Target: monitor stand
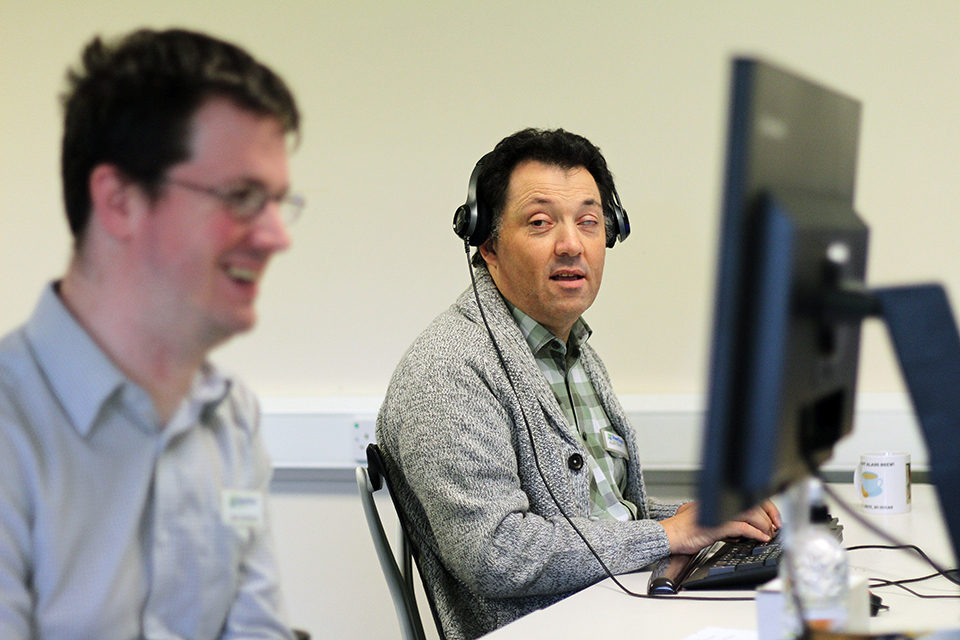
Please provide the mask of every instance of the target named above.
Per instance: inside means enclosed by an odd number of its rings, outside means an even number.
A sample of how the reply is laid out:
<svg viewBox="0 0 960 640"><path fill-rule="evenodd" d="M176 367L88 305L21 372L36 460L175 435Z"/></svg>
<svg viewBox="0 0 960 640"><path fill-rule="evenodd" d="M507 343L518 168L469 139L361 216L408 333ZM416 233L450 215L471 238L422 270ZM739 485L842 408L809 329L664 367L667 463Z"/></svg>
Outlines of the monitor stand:
<svg viewBox="0 0 960 640"><path fill-rule="evenodd" d="M841 286L827 294L821 301L821 312L826 323L859 322L868 317L879 317L885 324L892 341L917 419L927 445L931 478L936 487L943 516L951 536L955 556L960 558L960 461L956 455L960 444L960 336L944 288L936 284L911 285L864 290L855 285Z"/></svg>
<svg viewBox="0 0 960 640"><path fill-rule="evenodd" d="M884 322L890 335L928 451L931 478L937 490L943 516L951 536L955 556L960 558L960 460L957 455L960 442L960 337L944 288L938 284L871 289L870 294L877 304L877 314Z"/></svg>

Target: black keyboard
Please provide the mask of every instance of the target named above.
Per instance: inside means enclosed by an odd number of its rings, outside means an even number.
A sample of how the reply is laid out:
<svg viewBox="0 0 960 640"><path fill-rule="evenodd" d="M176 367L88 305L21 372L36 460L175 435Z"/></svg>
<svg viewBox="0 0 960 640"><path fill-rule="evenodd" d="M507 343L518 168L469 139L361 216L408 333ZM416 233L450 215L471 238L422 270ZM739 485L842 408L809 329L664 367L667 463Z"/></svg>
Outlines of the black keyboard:
<svg viewBox="0 0 960 640"><path fill-rule="evenodd" d="M777 577L783 550L779 532L767 543L747 538L716 542L693 556L672 556L659 563L651 575L648 585L648 594L664 594L675 593L682 589L725 589L752 588ZM837 538L842 540L843 526L832 517L828 525Z"/></svg>

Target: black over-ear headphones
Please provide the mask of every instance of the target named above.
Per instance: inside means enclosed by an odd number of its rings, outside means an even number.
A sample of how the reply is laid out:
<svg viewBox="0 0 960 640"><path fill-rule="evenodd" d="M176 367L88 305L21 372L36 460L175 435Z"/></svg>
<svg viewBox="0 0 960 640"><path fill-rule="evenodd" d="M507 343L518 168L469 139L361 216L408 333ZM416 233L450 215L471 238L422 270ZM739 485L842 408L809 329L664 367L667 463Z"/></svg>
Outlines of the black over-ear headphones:
<svg viewBox="0 0 960 640"><path fill-rule="evenodd" d="M489 237L492 221L492 213L477 199L477 187L479 175L484 162L493 153L491 152L482 157L476 164L470 177L466 202L455 211L453 222L453 229L457 236L466 241L472 246L480 246ZM613 220L612 228L606 225L606 246L611 249L618 240L622 243L630 233L630 226L627 214L622 205L615 187L612 187L610 203L605 203L604 212L605 216L611 216Z"/></svg>

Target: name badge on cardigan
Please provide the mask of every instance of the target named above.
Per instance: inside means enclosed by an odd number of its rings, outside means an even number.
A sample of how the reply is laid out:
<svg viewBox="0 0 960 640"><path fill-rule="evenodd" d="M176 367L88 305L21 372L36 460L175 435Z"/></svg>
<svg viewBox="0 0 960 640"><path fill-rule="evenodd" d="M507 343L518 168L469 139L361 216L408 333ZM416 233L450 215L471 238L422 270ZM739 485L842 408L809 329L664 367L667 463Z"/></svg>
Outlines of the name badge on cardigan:
<svg viewBox="0 0 960 640"><path fill-rule="evenodd" d="M629 457L625 441L621 436L609 430L604 429L602 433L603 437L603 446L606 451L611 454L628 460Z"/></svg>

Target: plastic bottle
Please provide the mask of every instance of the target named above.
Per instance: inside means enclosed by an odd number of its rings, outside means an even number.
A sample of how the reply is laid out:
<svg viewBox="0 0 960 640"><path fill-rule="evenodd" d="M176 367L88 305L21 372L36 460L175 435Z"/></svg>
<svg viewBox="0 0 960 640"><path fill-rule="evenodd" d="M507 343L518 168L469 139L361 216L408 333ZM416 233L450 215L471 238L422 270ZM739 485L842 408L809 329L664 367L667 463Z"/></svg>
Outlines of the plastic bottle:
<svg viewBox="0 0 960 640"><path fill-rule="evenodd" d="M822 487L818 481L812 480L806 486L809 521L796 528L794 540L787 542L787 581L796 594L797 600L787 604L791 607L799 605L799 613L808 628L823 631L839 631L845 627L848 616L849 569L847 555L824 501Z"/></svg>

